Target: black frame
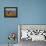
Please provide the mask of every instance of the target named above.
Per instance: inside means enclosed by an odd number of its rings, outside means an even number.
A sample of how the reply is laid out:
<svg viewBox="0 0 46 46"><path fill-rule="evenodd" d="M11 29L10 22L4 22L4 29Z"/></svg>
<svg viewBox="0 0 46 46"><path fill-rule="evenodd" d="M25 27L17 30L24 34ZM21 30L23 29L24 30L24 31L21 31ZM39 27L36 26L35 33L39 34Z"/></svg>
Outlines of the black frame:
<svg viewBox="0 0 46 46"><path fill-rule="evenodd" d="M15 19L18 15L18 8L16 7L4 7L4 17L15 17ZM15 8L16 10L16 16L6 16L6 15L5 12L6 14L6 9L8 9L9 8Z"/></svg>

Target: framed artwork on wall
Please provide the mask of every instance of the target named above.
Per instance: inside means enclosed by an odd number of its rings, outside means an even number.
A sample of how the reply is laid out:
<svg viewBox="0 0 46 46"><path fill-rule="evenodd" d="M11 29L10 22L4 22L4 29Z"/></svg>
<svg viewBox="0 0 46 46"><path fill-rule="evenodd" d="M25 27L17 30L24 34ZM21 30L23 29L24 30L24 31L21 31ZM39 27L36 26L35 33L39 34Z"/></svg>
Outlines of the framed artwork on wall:
<svg viewBox="0 0 46 46"><path fill-rule="evenodd" d="M4 17L17 17L17 7L4 7Z"/></svg>

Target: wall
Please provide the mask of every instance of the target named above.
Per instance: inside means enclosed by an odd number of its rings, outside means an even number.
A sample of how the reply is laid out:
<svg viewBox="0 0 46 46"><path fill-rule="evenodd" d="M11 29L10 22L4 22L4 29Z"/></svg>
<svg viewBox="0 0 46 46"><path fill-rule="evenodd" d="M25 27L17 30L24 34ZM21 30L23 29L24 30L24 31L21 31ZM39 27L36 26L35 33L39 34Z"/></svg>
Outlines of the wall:
<svg viewBox="0 0 46 46"><path fill-rule="evenodd" d="M7 0L9 1L6 0L2 1L4 0L0 0L0 45L2 43L6 44L4 43L8 43L8 41L7 37L9 33L9 32L13 31L11 32L17 32L18 31L17 28L17 24L46 24L46 0L9 0L11 1ZM18 17L16 18L4 18L4 7L8 7L6 6L13 6L14 7L15 6L16 7L17 5L18 9Z"/></svg>
<svg viewBox="0 0 46 46"><path fill-rule="evenodd" d="M23 23L26 24L46 24L46 0L26 0L24 1L25 0L21 1L24 3L24 9L22 3L21 5L21 19L20 20L23 25ZM25 4L25 2L26 2L26 3Z"/></svg>
<svg viewBox="0 0 46 46"><path fill-rule="evenodd" d="M5 0L4 1L0 1L0 44L7 44L9 42L8 39L8 34L11 32L16 32L16 35L18 31L17 30L17 25L19 21L19 18L5 18L4 15L4 7L9 7L9 6L13 7L11 6L16 7L18 5L18 1L17 0L15 1L11 1L7 0L9 1ZM17 43L17 41L18 43L17 38L15 42ZM19 16L18 15L18 17L19 17Z"/></svg>

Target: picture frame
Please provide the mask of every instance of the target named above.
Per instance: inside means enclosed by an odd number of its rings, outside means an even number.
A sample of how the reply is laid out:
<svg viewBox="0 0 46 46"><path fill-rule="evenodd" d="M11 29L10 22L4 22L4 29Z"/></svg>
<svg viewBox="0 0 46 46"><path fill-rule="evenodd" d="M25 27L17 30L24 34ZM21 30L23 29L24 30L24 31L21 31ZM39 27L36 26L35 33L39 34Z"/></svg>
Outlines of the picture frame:
<svg viewBox="0 0 46 46"><path fill-rule="evenodd" d="M15 17L16 18L18 16L17 7L4 7L4 17Z"/></svg>

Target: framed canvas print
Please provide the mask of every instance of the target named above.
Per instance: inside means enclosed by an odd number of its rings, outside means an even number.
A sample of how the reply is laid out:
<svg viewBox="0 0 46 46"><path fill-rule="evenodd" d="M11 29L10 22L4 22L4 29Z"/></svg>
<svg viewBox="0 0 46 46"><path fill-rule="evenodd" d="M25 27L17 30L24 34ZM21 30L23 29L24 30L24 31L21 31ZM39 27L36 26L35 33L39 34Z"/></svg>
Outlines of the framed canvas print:
<svg viewBox="0 0 46 46"><path fill-rule="evenodd" d="M17 7L4 7L4 17L17 17Z"/></svg>

